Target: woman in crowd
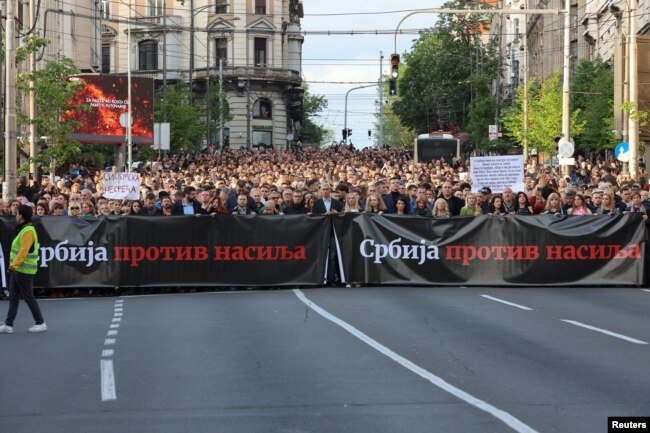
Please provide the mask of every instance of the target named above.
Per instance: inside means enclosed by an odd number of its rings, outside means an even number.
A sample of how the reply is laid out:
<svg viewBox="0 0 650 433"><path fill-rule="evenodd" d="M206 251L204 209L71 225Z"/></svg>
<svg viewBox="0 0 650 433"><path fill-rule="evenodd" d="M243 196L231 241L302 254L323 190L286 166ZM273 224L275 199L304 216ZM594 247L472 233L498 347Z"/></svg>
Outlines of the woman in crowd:
<svg viewBox="0 0 650 433"><path fill-rule="evenodd" d="M94 217L96 216L96 212L95 207L91 201L83 201L81 204L81 216L86 217Z"/></svg>
<svg viewBox="0 0 650 433"><path fill-rule="evenodd" d="M499 195L494 195L490 203L489 210L489 215L500 215L498 216L506 215L508 212L506 207L501 196Z"/></svg>
<svg viewBox="0 0 650 433"><path fill-rule="evenodd" d="M39 202L36 206L36 215L40 217L41 217L45 216L49 214L47 202Z"/></svg>
<svg viewBox="0 0 650 433"><path fill-rule="evenodd" d="M460 211L460 216L476 216L482 214L482 210L477 204L477 197L475 193L469 192L466 197L466 204Z"/></svg>
<svg viewBox="0 0 650 433"><path fill-rule="evenodd" d="M583 194L577 193L574 199L573 206L566 211L570 215L577 215L581 216L586 215L591 215L592 213L588 208L584 198Z"/></svg>
<svg viewBox="0 0 650 433"><path fill-rule="evenodd" d="M377 193L373 193L367 197L365 211L365 213L372 214L382 215L387 209L385 203Z"/></svg>
<svg viewBox="0 0 650 433"><path fill-rule="evenodd" d="M78 218L82 215L81 212L81 206L79 202L71 202L71 203L68 207L68 216L76 217Z"/></svg>
<svg viewBox="0 0 650 433"><path fill-rule="evenodd" d="M403 197L399 197L396 202L395 204L396 210L396 214L403 215L408 214L406 213L407 205L406 201Z"/></svg>
<svg viewBox="0 0 650 433"><path fill-rule="evenodd" d="M432 216L431 211L428 206L428 202L424 193L417 196L415 203L415 207L411 211L411 215L423 216L427 217ZM435 205L434 208L435 211Z"/></svg>
<svg viewBox="0 0 650 433"><path fill-rule="evenodd" d="M541 214L548 214L556 216L560 216L565 214L565 213L562 207L560 197L558 193L552 192L548 197L546 201L546 205Z"/></svg>
<svg viewBox="0 0 650 433"><path fill-rule="evenodd" d="M108 203L102 203L99 205L98 212L98 217L104 217L108 216L113 214L112 213L110 207Z"/></svg>
<svg viewBox="0 0 650 433"><path fill-rule="evenodd" d="M20 205L21 204L19 200L14 199L9 202L8 211L7 210L7 215L13 216L15 217L18 213L18 209Z"/></svg>
<svg viewBox="0 0 650 433"><path fill-rule="evenodd" d="M533 215L533 210L529 202L528 197L525 193L520 191L516 194L515 201L514 214L521 215Z"/></svg>
<svg viewBox="0 0 650 433"><path fill-rule="evenodd" d="M133 215L138 215L142 207L141 202L138 200L133 200L135 201L130 202L129 206L130 208L130 214Z"/></svg>
<svg viewBox="0 0 650 433"><path fill-rule="evenodd" d="M306 194L304 198L305 203L305 207L307 210L307 214L311 215L312 213L314 204L316 200L313 194Z"/></svg>
<svg viewBox="0 0 650 433"><path fill-rule="evenodd" d="M211 202L210 206L208 209L208 214L212 216L223 215L227 215L228 213L225 205L221 195L217 194Z"/></svg>
<svg viewBox="0 0 650 433"><path fill-rule="evenodd" d="M648 214L648 209L641 203L642 199L642 195L639 191L635 191L631 193L632 202L625 212L626 213L642 213L647 220Z"/></svg>
<svg viewBox="0 0 650 433"><path fill-rule="evenodd" d="M446 200L442 198L438 198L434 203L433 209L432 216L437 217L442 217L449 218L451 215L448 204Z"/></svg>
<svg viewBox="0 0 650 433"><path fill-rule="evenodd" d="M613 196L611 192L608 191L603 193L601 205L597 208L596 213L598 215L611 215L611 216L620 214L620 210L615 206L615 201Z"/></svg>
<svg viewBox="0 0 650 433"><path fill-rule="evenodd" d="M344 213L358 213L362 212L359 203L359 198L358 194L354 193L349 193L346 197L345 202Z"/></svg>

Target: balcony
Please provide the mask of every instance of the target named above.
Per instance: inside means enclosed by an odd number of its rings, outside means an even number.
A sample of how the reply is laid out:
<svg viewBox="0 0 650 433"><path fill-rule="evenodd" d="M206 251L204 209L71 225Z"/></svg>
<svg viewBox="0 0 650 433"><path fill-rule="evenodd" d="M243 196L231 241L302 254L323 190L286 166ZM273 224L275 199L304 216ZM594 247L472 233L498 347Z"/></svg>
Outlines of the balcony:
<svg viewBox="0 0 650 433"><path fill-rule="evenodd" d="M301 77L299 72L294 70L276 68L254 67L242 67L224 66L224 78L231 78L246 77L252 80L260 80L285 82L299 85L301 82ZM151 70L134 70L130 73L135 77L150 78L158 80L162 80L163 76L163 69ZM167 69L167 80L177 80L183 78L186 80L189 75L189 70ZM205 80L207 76L207 68L198 68L193 71L194 79L201 80ZM211 76L214 77L218 75L218 65L209 70ZM119 75L126 75L124 73Z"/></svg>

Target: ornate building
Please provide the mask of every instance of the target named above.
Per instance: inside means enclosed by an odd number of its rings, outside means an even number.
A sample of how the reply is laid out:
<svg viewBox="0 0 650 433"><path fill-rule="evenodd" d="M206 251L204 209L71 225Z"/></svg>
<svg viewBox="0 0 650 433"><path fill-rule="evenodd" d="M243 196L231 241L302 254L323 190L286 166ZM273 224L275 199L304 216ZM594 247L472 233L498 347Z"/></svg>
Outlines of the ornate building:
<svg viewBox="0 0 650 433"><path fill-rule="evenodd" d="M303 38L299 21L303 17L302 0L111 0L102 2L100 11L102 18L101 73L126 73L129 54L131 58L131 72L133 76L154 78L157 88L181 80L191 83L196 103L205 104L215 89L209 83L219 77L222 70L223 90L230 109L230 121L225 124L224 139L232 148L263 146L285 147L298 138L302 116L301 66ZM204 144L219 144L221 135L219 130L207 131ZM127 43L127 28L131 28L131 48Z"/></svg>

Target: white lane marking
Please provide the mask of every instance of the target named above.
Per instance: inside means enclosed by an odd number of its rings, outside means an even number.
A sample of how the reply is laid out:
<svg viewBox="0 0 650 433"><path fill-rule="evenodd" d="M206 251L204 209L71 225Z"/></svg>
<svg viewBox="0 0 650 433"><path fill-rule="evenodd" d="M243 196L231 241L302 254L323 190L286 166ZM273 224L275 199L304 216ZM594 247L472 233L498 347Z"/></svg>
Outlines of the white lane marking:
<svg viewBox="0 0 650 433"><path fill-rule="evenodd" d="M648 342L643 341L632 338L621 334L615 333L610 331L585 324L577 321L561 319L563 321L570 324L581 327L598 332L618 338L627 341L637 344L644 345L648 344Z"/></svg>
<svg viewBox="0 0 650 433"><path fill-rule="evenodd" d="M650 292L650 289L641 289L641 290L646 292Z"/></svg>
<svg viewBox="0 0 650 433"><path fill-rule="evenodd" d="M123 313L119 312L114 313L114 316L117 317L122 317L123 315Z"/></svg>
<svg viewBox="0 0 650 433"><path fill-rule="evenodd" d="M107 332L107 336L114 336L118 335L118 331L116 330L110 330Z"/></svg>
<svg viewBox="0 0 650 433"><path fill-rule="evenodd" d="M116 395L115 380L112 360L100 360L101 378L101 393L102 401L111 401L116 400Z"/></svg>
<svg viewBox="0 0 650 433"><path fill-rule="evenodd" d="M113 318L112 321L113 322L121 322L122 319L119 317L115 317L117 318Z"/></svg>
<svg viewBox="0 0 650 433"><path fill-rule="evenodd" d="M481 297L505 304L514 307L524 310L528 311L532 311L533 309L528 307L513 303L497 298L484 294L482 294Z"/></svg>
<svg viewBox="0 0 650 433"><path fill-rule="evenodd" d="M497 408L485 402L450 384L440 377L426 370L398 354L322 308L311 301L298 289L293 289L294 294L308 307L326 319L339 326L360 340L404 367L423 378L444 391L473 406L495 417L503 422L515 431L519 433L538 433L534 429L524 423L508 413Z"/></svg>
<svg viewBox="0 0 650 433"><path fill-rule="evenodd" d="M121 307L117 308L116 309L115 307L114 312L123 312L123 308Z"/></svg>
<svg viewBox="0 0 650 433"><path fill-rule="evenodd" d="M114 352L112 349L106 349L102 351L102 357L109 357L113 356Z"/></svg>
<svg viewBox="0 0 650 433"><path fill-rule="evenodd" d="M125 301L122 299L118 300L115 301L116 305L118 303L122 303Z"/></svg>
<svg viewBox="0 0 650 433"><path fill-rule="evenodd" d="M110 329L116 329L120 327L120 324L116 323L114 323L109 326Z"/></svg>
<svg viewBox="0 0 650 433"><path fill-rule="evenodd" d="M116 339L112 338L108 338L106 339L105 340L104 345L114 345L116 341Z"/></svg>

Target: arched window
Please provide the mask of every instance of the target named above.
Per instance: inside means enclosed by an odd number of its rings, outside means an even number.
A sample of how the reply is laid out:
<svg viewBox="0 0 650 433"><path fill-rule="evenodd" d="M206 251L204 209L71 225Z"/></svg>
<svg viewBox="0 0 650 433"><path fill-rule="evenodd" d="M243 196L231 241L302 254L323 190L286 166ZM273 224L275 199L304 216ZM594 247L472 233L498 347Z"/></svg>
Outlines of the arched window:
<svg viewBox="0 0 650 433"><path fill-rule="evenodd" d="M139 62L138 64L139 70L158 70L158 43L152 40L148 40L139 43L139 51L138 49L139 57Z"/></svg>
<svg viewBox="0 0 650 433"><path fill-rule="evenodd" d="M272 119L272 104L270 100L265 98L261 98L256 101L253 107L253 118L258 119L268 120Z"/></svg>

